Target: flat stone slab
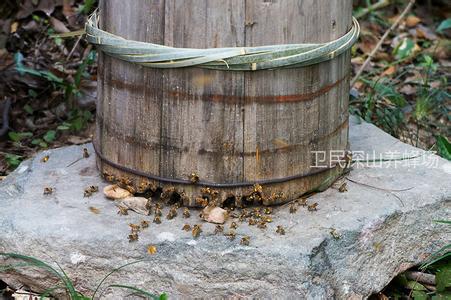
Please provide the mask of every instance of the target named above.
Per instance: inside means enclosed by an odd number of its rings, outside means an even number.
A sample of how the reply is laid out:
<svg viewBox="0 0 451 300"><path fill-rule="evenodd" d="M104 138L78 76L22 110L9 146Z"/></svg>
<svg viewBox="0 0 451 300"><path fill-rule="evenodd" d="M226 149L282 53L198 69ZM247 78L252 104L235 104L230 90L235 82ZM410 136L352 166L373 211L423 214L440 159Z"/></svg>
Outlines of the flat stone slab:
<svg viewBox="0 0 451 300"><path fill-rule="evenodd" d="M431 253L450 241L451 233L448 226L433 223L433 219L450 219L451 179L451 163L434 155L426 155L410 160L358 165L347 175L347 193L333 187L308 199L309 203L318 203L318 211L312 212L300 206L296 213L290 213L288 205L274 208L273 220L265 230L240 222L235 241L214 233L215 226L201 221L196 210L191 210L191 218L181 218L181 208L176 219L166 220L167 207L163 209L162 225L152 224L140 233L138 241L130 243L127 238L130 230L128 224L147 220L152 221L153 216L144 216L131 212L126 216L119 216L113 202L105 199L101 192L83 198L83 190L90 185L106 186L96 170L94 154L67 167L81 156L83 147L94 153L91 144L85 146L73 146L41 152L34 158L23 162L18 169L0 183L0 252L16 252L59 263L72 279L79 290L89 295L104 275L113 269L133 260L145 258L146 261L129 266L109 278L107 283L130 284L158 293L165 292L171 297L248 297L271 298L276 296L319 299L344 298L362 298L381 290L396 274L424 260ZM350 141L355 158L365 152L369 159L383 153L384 156L415 155L419 150L401 142L372 125L351 120ZM22 269L14 272L0 273L0 279L16 287L25 284L36 290L42 290L55 285L55 279L43 270ZM203 233L196 240L181 228L186 224L202 224ZM117 299L125 296L118 290L107 289L104 294L106 298ZM240 239L246 235L250 236L250 246L240 245ZM45 186L56 188L52 195L42 195ZM147 253L147 245L156 245L157 253L153 255ZM276 234L276 225L285 227L286 235ZM45 164L41 160L46 154L51 158ZM93 213L92 208L98 209L98 214Z"/></svg>

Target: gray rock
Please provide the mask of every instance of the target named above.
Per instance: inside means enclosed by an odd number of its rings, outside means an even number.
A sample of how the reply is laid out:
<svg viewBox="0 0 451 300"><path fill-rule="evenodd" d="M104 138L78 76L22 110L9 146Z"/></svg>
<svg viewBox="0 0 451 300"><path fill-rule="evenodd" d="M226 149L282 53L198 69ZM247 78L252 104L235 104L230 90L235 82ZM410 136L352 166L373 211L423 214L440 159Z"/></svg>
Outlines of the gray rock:
<svg viewBox="0 0 451 300"><path fill-rule="evenodd" d="M194 210L190 219L180 217L157 224L153 223L139 235L139 241L131 243L126 239L129 233L128 224L151 218L130 212L128 216L119 216L113 202L104 198L101 192L84 199L82 190L90 185L98 185L101 191L106 184L100 178L96 169L94 155L67 167L72 162L81 157L83 146L71 146L39 153L34 159L26 161L0 184L0 252L13 252L26 254L48 261L56 260L73 280L79 290L89 295L103 276L114 268L144 257L146 261L129 266L109 278L107 284L117 283L137 286L156 293L164 292L173 297L221 297L244 296L266 298L278 296L315 299L346 298L362 298L380 290L398 273L424 260L431 253L450 241L450 227L432 222L437 219L449 219L451 192L451 164L435 155L424 155L416 159L383 163L380 167L356 166L348 176L348 191L342 193L335 187L309 198L309 203L318 202L318 211L310 212L301 206L296 213L290 214L287 205L273 209L273 222L264 230L245 224L239 224L236 239L232 241L221 235L213 235L214 225L202 222ZM390 151L410 155L419 150L397 140L371 125L352 120L350 130L351 148L355 151L365 151L370 157ZM17 271L0 273L0 279L15 287L25 284L37 291L53 286L57 280L41 269L22 269ZM199 238L193 240L191 233L180 230L185 223L202 225L203 232ZM114 299L125 297L120 290L107 289L103 297ZM238 243L243 235L251 236L250 246L243 246ZM286 229L285 236L275 233L276 225L283 225ZM44 186L55 187L55 192L50 195L43 195ZM156 255L147 255L147 245L156 245ZM45 154L51 156L47 164L40 161ZM92 213L88 207L98 208L99 214ZM332 228L340 236L337 240L331 233ZM85 146L93 153L91 144Z"/></svg>

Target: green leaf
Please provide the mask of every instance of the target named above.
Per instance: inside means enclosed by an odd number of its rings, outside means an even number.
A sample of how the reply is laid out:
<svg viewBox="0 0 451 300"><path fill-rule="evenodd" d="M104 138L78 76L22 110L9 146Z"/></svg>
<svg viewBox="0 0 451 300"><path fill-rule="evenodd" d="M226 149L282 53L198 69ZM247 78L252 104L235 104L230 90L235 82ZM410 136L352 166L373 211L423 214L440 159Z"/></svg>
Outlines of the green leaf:
<svg viewBox="0 0 451 300"><path fill-rule="evenodd" d="M22 158L22 156L6 153L5 156L6 162L9 168L16 168L20 165Z"/></svg>
<svg viewBox="0 0 451 300"><path fill-rule="evenodd" d="M407 283L407 287L413 290L420 291L426 291L427 289L421 284L415 281L408 281Z"/></svg>
<svg viewBox="0 0 451 300"><path fill-rule="evenodd" d="M451 144L446 137L442 136L437 136L436 140L437 140L436 144L438 149L439 154L444 158L450 161L451 161Z"/></svg>
<svg viewBox="0 0 451 300"><path fill-rule="evenodd" d="M37 92L32 89L29 89L28 91L28 95L33 98L36 98L38 96Z"/></svg>
<svg viewBox="0 0 451 300"><path fill-rule="evenodd" d="M70 129L70 125L62 124L64 125L59 125L57 128L57 130L64 131L64 130L68 130Z"/></svg>
<svg viewBox="0 0 451 300"><path fill-rule="evenodd" d="M46 142L50 143L54 141L56 137L56 131L54 130L50 130L48 131L47 131L45 135L44 134L43 138Z"/></svg>
<svg viewBox="0 0 451 300"><path fill-rule="evenodd" d="M32 137L34 135L30 132L16 132L10 131L8 134L9 138L13 141L16 142L18 142L26 138Z"/></svg>
<svg viewBox="0 0 451 300"><path fill-rule="evenodd" d="M436 273L436 288L438 292L442 292L451 287L451 265L447 265L449 266L443 268Z"/></svg>
<svg viewBox="0 0 451 300"><path fill-rule="evenodd" d="M415 45L415 43L410 39L406 38L402 40L394 50L394 53L393 53L398 60L400 59L404 59L410 56L413 52Z"/></svg>
<svg viewBox="0 0 451 300"><path fill-rule="evenodd" d="M29 114L31 115L34 112L31 106L27 104L23 106L24 111L25 111Z"/></svg>
<svg viewBox="0 0 451 300"><path fill-rule="evenodd" d="M425 291L421 290L422 291L416 290L415 289L412 293L412 296L414 300L426 300L428 299L428 295Z"/></svg>
<svg viewBox="0 0 451 300"><path fill-rule="evenodd" d="M449 18L445 20L441 22L441 23L438 27L436 31L440 33L441 33L445 30L451 28L451 18Z"/></svg>

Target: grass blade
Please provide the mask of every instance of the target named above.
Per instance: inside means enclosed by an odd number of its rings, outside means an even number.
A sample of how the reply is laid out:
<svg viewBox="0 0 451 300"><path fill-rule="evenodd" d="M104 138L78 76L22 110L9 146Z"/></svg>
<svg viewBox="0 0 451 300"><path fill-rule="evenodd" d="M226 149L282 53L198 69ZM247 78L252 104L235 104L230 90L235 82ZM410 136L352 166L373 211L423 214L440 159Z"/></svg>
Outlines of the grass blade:
<svg viewBox="0 0 451 300"><path fill-rule="evenodd" d="M166 299L167 298L166 294L163 294L160 296L155 295L148 292L144 290L131 286L115 284L111 285L109 285L108 288L121 288L130 290L134 292L134 294L136 294L147 297L148 298L156 300L162 299Z"/></svg>
<svg viewBox="0 0 451 300"><path fill-rule="evenodd" d="M451 221L443 220L434 220L435 223L438 223L451 225Z"/></svg>
<svg viewBox="0 0 451 300"><path fill-rule="evenodd" d="M146 261L144 260L137 260L123 265L115 269L114 269L105 276L100 282L96 288L92 296L92 299L94 300L95 298L95 296L101 286L109 276L110 276L114 273L125 267L141 262Z"/></svg>
<svg viewBox="0 0 451 300"><path fill-rule="evenodd" d="M56 276L63 282L67 289L72 299L77 299L77 293L74 288L69 279L69 281L61 274L54 268L46 263L38 259L28 256L15 253L0 253L0 256L21 260L28 262L30 266L33 266L44 269L52 273Z"/></svg>

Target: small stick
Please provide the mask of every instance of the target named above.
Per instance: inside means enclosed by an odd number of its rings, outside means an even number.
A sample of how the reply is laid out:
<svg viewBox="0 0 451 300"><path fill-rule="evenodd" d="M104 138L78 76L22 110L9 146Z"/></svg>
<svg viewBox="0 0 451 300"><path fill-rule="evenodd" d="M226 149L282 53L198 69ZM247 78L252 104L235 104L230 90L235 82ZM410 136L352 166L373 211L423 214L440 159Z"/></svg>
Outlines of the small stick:
<svg viewBox="0 0 451 300"><path fill-rule="evenodd" d="M9 128L9 113L11 106L11 100L10 98L6 98L3 102L2 121L2 125L0 129L0 137L4 135L8 132Z"/></svg>
<svg viewBox="0 0 451 300"><path fill-rule="evenodd" d="M393 30L398 26L401 21L406 15L410 10L415 3L415 0L410 0L408 4L404 9L397 19L392 25L384 34L381 38L378 43L371 52L352 80L351 83L351 87L353 87L362 73L366 67L370 62L376 53L382 45L384 41Z"/></svg>
<svg viewBox="0 0 451 300"><path fill-rule="evenodd" d="M346 179L353 183L357 184L371 188L383 191L390 192L398 192L407 191L413 189L413 187L402 189L390 189L382 188L374 186L364 183L359 182L349 178L350 177L346 177Z"/></svg>
<svg viewBox="0 0 451 300"><path fill-rule="evenodd" d="M80 35L72 48L69 54L68 55L66 60L68 61L70 59L74 52L76 48L80 42L83 36L84 35Z"/></svg>
<svg viewBox="0 0 451 300"><path fill-rule="evenodd" d="M429 274L417 271L406 271L405 274L407 279L416 281L417 282L432 286L436 286L436 282L435 275L431 274Z"/></svg>
<svg viewBox="0 0 451 300"><path fill-rule="evenodd" d="M364 183L359 182L351 179L348 177L346 177L347 180L356 184L357 184L370 188L383 191L388 192L396 198L397 198L403 207L405 206L404 203L401 198L394 193L395 192L399 192L406 191L412 189L413 189L413 187L409 188L396 190L397 189L387 189L374 186Z"/></svg>
<svg viewBox="0 0 451 300"><path fill-rule="evenodd" d="M360 11L359 13L355 14L355 18L359 19L360 18L373 11L387 6L390 4L390 0L379 0L379 1L375 3Z"/></svg>

